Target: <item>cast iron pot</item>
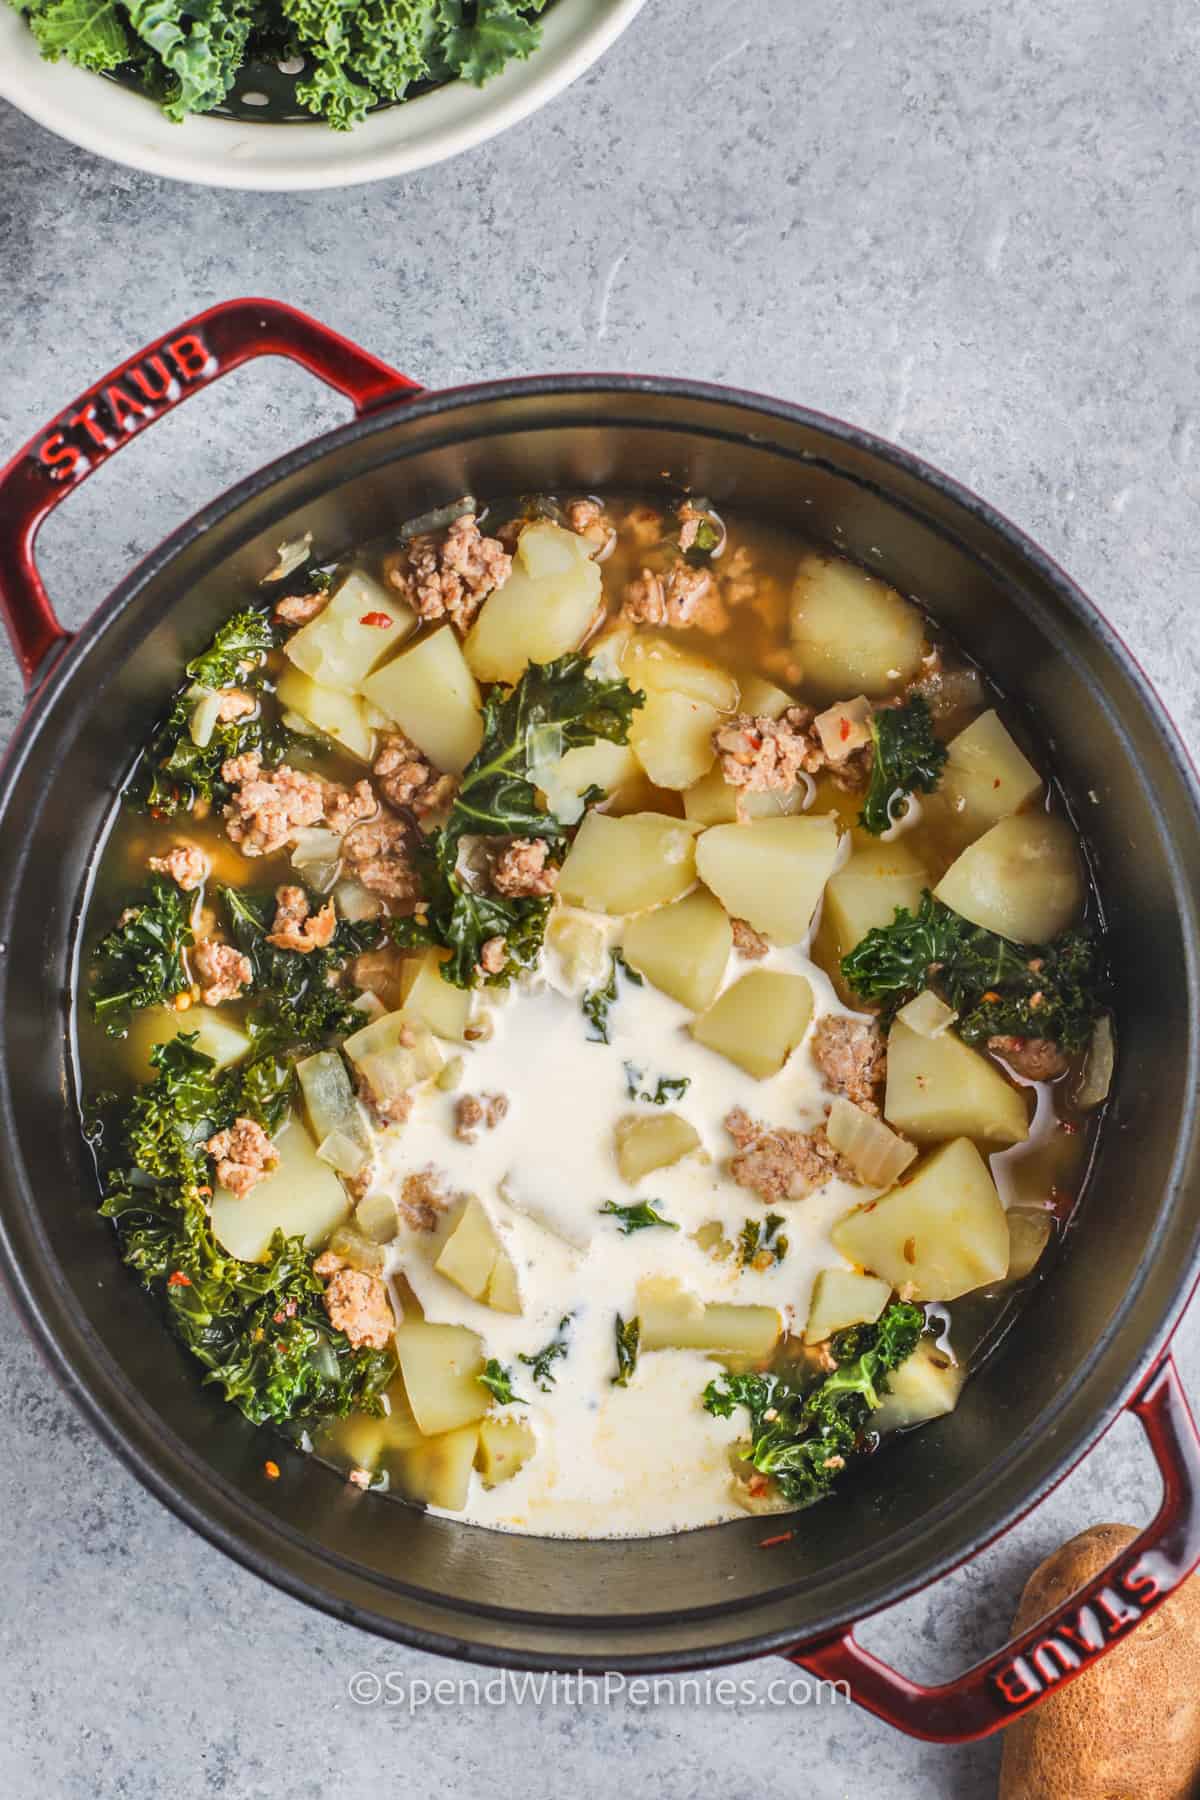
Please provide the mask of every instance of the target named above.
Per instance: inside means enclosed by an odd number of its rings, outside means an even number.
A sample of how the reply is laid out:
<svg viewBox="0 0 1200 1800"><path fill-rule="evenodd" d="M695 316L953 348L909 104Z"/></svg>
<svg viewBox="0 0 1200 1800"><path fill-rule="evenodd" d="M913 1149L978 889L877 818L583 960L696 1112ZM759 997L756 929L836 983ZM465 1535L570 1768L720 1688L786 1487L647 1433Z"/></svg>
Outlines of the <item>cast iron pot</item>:
<svg viewBox="0 0 1200 1800"><path fill-rule="evenodd" d="M214 308L144 350L62 414L0 474L0 597L31 700L0 780L0 1033L0 1261L22 1316L64 1385L109 1444L150 1489L214 1544L299 1598L391 1639L477 1661L557 1670L656 1672L781 1651L916 1735L957 1740L988 1733L1082 1669L1179 1585L1200 1558L1200 1446L1166 1346L1197 1275L1197 903L1200 884L1200 795L1181 746L1130 655L1062 571L991 508L909 455L848 426L785 403L688 382L605 376L526 379L431 395L320 325L274 302L243 300ZM77 1125L69 1014L74 946L96 848L131 760L191 655L270 564L277 544L310 529L322 559L462 493L662 488L668 480L825 538L919 596L1009 693L1037 716L1093 856L1111 931L1121 1054L1109 1118L1077 1228L1012 1332L969 1385L956 1412L881 1451L789 1537L754 1517L671 1538L583 1543L503 1536L360 1492L251 1427L200 1383L117 1256ZM126 440L184 398L252 356L290 356L351 398L357 418L240 484L182 528L123 582L76 638L60 628L32 563L33 536L44 515ZM857 1645L852 1623L928 1583L986 1544L1047 1492L1127 1406L1142 1420L1164 1477L1164 1503L1150 1528L1062 1609L951 1684L920 1689ZM283 1478L264 1479L268 1450Z"/></svg>

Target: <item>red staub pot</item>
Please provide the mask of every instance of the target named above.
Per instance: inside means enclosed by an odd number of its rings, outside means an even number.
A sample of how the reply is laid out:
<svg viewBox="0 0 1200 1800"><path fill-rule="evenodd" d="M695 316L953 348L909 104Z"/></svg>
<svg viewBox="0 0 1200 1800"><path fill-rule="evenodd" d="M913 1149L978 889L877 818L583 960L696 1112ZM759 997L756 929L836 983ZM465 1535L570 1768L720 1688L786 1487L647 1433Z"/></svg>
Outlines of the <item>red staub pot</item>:
<svg viewBox="0 0 1200 1800"><path fill-rule="evenodd" d="M910 1732L951 1741L989 1733L1085 1668L1162 1601L1200 1560L1200 1450L1166 1345L1197 1275L1197 970L1200 821L1196 783L1176 736L1128 651L1064 574L1010 524L943 475L851 426L772 399L686 382L612 376L533 378L431 394L312 320L272 301L242 300L213 308L152 343L58 415L0 474L0 599L31 698L0 780L1 870L0 1262L21 1313L69 1393L144 1484L211 1541L303 1600L388 1637L460 1657L539 1668L663 1670L777 1652L848 1686L861 1703ZM271 1440L283 1479L263 1480L264 1439L202 1386L117 1258L76 1122L69 1005L75 941L96 849L135 751L192 655L287 539L310 529L322 560L459 494L683 485L828 540L920 597L1013 698L1036 713L1095 863L1110 928L1121 1058L1096 1167L1065 1250L951 1416L889 1446L777 1543L754 1517L669 1539L581 1543L494 1534L357 1491ZM176 532L121 583L75 638L60 627L33 566L33 538L43 517L132 436L242 362L267 354L293 358L354 401L355 419L246 480ZM1158 1517L1118 1559L1055 1613L946 1686L919 1688L856 1644L853 1623L933 1580L997 1536L1050 1489L1126 1407L1142 1422L1165 1485Z"/></svg>

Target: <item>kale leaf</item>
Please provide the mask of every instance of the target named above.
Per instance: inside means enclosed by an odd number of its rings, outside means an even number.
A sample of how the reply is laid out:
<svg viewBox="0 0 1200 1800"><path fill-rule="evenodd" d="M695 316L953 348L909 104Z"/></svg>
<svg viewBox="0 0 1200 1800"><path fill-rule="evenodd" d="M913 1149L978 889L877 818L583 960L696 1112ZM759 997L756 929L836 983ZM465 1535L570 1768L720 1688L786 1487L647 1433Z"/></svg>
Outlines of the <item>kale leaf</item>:
<svg viewBox="0 0 1200 1800"><path fill-rule="evenodd" d="M924 698L916 694L902 706L879 708L873 714L870 727L873 741L873 755L867 798L859 817L859 825L876 836L885 832L904 814L906 797L916 792L932 793L939 782L948 752L935 736L929 707Z"/></svg>
<svg viewBox="0 0 1200 1800"><path fill-rule="evenodd" d="M487 1388L499 1404L504 1405L516 1403L524 1403L522 1397L514 1392L512 1386L513 1375L511 1370L502 1365L497 1358L491 1358L486 1362L484 1370L477 1376L477 1380Z"/></svg>
<svg viewBox="0 0 1200 1800"><path fill-rule="evenodd" d="M678 1230L680 1225L667 1219L657 1212L653 1201L647 1200L632 1204L622 1205L609 1200L600 1207L601 1214L615 1216L620 1222L621 1234L627 1236L639 1230L655 1226Z"/></svg>
<svg viewBox="0 0 1200 1800"><path fill-rule="evenodd" d="M174 883L155 875L149 885L149 898L125 910L119 923L98 942L94 954L94 979L89 998L94 1015L109 1036L124 1037L132 1010L170 1003L177 995L188 990L191 984L183 953L193 942L190 902Z"/></svg>
<svg viewBox="0 0 1200 1800"><path fill-rule="evenodd" d="M744 1222L739 1235L738 1255L740 1264L744 1267L766 1268L783 1261L789 1249L789 1238L779 1230L786 1222L784 1216L771 1212L760 1222L748 1217Z"/></svg>
<svg viewBox="0 0 1200 1800"><path fill-rule="evenodd" d="M691 1084L690 1078L661 1076L653 1090L642 1090L640 1086L644 1072L627 1060L623 1064L626 1080L627 1095L632 1100L640 1100L647 1103L662 1106L673 1100L681 1098Z"/></svg>
<svg viewBox="0 0 1200 1800"><path fill-rule="evenodd" d="M321 1283L312 1273L312 1257L301 1238L275 1233L261 1261L248 1264L228 1256L214 1238L205 1200L210 1187L206 1139L231 1123L244 1099L244 1079L233 1069L218 1075L212 1059L195 1048L195 1033L155 1046L150 1055L156 1074L99 1135L93 1130L104 1194L101 1212L115 1223L124 1259L162 1303L172 1328L223 1392L254 1423L290 1424L353 1411L380 1412L380 1395L395 1369L391 1353L354 1348L324 1315Z"/></svg>
<svg viewBox="0 0 1200 1800"><path fill-rule="evenodd" d="M417 864L427 908L421 922L397 921L391 931L398 944L435 943L451 951L439 970L443 978L455 986L507 985L518 971L536 962L551 902L544 897L508 897L473 890L458 871L459 853L465 836L541 838L556 847L566 841L566 827L540 804L532 772L539 739L551 730L562 752L599 740L626 743L632 714L644 701L625 681L594 678L585 655L571 654L544 665L530 664L515 687L493 689L484 703L482 747L466 768L444 826L426 841ZM480 976L482 946L492 938L503 938L507 957L502 970Z"/></svg>
<svg viewBox="0 0 1200 1800"><path fill-rule="evenodd" d="M627 1387L636 1369L638 1358L640 1338L640 1320L636 1317L627 1322L618 1313L615 1317L614 1335L618 1372L613 1379L613 1385Z"/></svg>
<svg viewBox="0 0 1200 1800"><path fill-rule="evenodd" d="M233 941L251 962L251 1021L262 1043L298 1049L319 1047L332 1037L348 1035L366 1021L354 1003L359 991L340 979L349 960L378 941L379 927L374 919L355 923L339 918L333 938L326 947L305 952L280 948L267 942L276 907L273 896L224 887L219 890Z"/></svg>
<svg viewBox="0 0 1200 1800"><path fill-rule="evenodd" d="M581 1003L583 1012L593 1027L595 1034L586 1041L608 1044L610 1040L609 1031L609 1014L618 997L618 970L634 985L643 986L643 977L629 966L619 949L612 951L609 976L605 985L585 995Z"/></svg>
<svg viewBox="0 0 1200 1800"><path fill-rule="evenodd" d="M559 1358L567 1356L568 1346L565 1337L572 1315L568 1314L561 1318L556 1336L541 1350L531 1355L518 1352L518 1361L530 1368L535 1385L543 1392L549 1392L556 1380L553 1365Z"/></svg>
<svg viewBox="0 0 1200 1800"><path fill-rule="evenodd" d="M744 1404L750 1415L750 1442L744 1459L755 1469L773 1479L782 1497L795 1506L806 1506L828 1493L848 1460L859 1450L872 1413L888 1390L887 1376L912 1354L925 1327L923 1310L904 1301L891 1304L875 1326L857 1327L832 1339L831 1349L838 1366L814 1387L804 1389L778 1373L727 1375L709 1383L702 1398L707 1411L719 1417L731 1417L736 1407Z"/></svg>
<svg viewBox="0 0 1200 1800"><path fill-rule="evenodd" d="M913 996L929 986L959 1013L958 1032L973 1044L995 1035L1048 1038L1070 1054L1083 1048L1105 1003L1106 981L1098 944L1087 930L1069 930L1045 947L1018 946L966 920L925 891L917 913L898 907L892 924L870 930L840 963L844 979L863 999L879 1004L885 1022Z"/></svg>

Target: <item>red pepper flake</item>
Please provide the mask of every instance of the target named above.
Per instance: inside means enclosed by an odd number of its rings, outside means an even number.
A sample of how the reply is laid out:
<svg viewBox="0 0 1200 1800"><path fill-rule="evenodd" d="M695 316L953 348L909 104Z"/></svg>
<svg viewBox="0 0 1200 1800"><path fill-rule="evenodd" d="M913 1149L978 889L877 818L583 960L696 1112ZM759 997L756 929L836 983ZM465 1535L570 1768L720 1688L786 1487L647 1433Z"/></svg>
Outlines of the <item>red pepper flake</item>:
<svg viewBox="0 0 1200 1800"><path fill-rule="evenodd" d="M1068 1136L1078 1134L1080 1127L1078 1123L1067 1119L1059 1120L1058 1129Z"/></svg>
<svg viewBox="0 0 1200 1800"><path fill-rule="evenodd" d="M361 617L359 621L362 625L386 630L392 627L393 620L387 613L380 611L371 611Z"/></svg>
<svg viewBox="0 0 1200 1800"><path fill-rule="evenodd" d="M268 1480L274 1481L279 1479L281 1472L278 1464L272 1460L265 1460L263 1467L264 1474Z"/></svg>
<svg viewBox="0 0 1200 1800"><path fill-rule="evenodd" d="M191 1287L192 1283L189 1277L181 1271L176 1270L169 1276L167 1285L170 1287Z"/></svg>
<svg viewBox="0 0 1200 1800"><path fill-rule="evenodd" d="M764 1548L773 1547L789 1541L794 1538L796 1533L793 1529L785 1532L759 1541L759 1547Z"/></svg>
<svg viewBox="0 0 1200 1800"><path fill-rule="evenodd" d="M840 721L840 738L843 743L848 739L851 731L851 724L848 718L843 716Z"/></svg>
<svg viewBox="0 0 1200 1800"><path fill-rule="evenodd" d="M987 990L982 997L983 1002L995 1003L999 1001L1000 997L999 993L994 990Z"/></svg>

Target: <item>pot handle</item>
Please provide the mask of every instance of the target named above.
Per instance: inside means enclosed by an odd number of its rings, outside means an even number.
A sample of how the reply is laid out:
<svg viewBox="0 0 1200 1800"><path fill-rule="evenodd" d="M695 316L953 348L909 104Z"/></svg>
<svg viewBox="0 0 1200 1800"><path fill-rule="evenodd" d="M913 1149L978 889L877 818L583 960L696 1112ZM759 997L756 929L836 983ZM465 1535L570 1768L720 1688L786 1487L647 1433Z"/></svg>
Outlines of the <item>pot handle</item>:
<svg viewBox="0 0 1200 1800"><path fill-rule="evenodd" d="M1185 1581L1200 1559L1200 1438L1172 1358L1162 1360L1128 1404L1144 1428L1157 1461L1164 1488L1160 1509L1151 1524L1101 1571L1054 1610L959 1677L939 1687L916 1684L862 1647L850 1631L815 1645L803 1645L788 1653L791 1660L826 1682L844 1684L853 1700L911 1736L950 1744L978 1739L1003 1727L1094 1664Z"/></svg>
<svg viewBox="0 0 1200 1800"><path fill-rule="evenodd" d="M289 357L351 400L359 416L379 405L420 391L419 385L316 320L278 301L246 297L214 305L146 346L79 397L21 449L0 473L0 611L30 692L71 635L59 622L37 570L34 555L35 536L47 515L91 473L141 431L192 395L251 359L271 355Z"/></svg>

